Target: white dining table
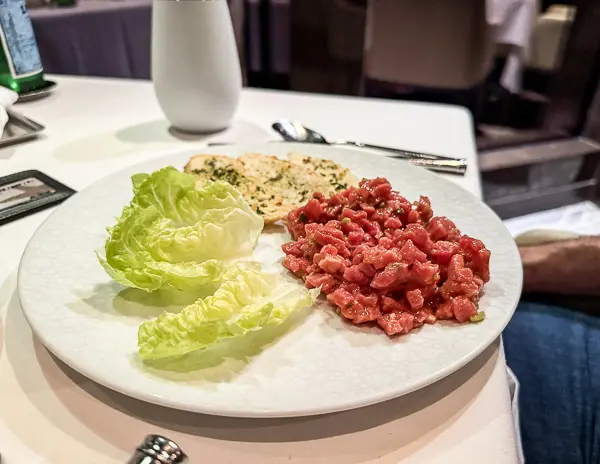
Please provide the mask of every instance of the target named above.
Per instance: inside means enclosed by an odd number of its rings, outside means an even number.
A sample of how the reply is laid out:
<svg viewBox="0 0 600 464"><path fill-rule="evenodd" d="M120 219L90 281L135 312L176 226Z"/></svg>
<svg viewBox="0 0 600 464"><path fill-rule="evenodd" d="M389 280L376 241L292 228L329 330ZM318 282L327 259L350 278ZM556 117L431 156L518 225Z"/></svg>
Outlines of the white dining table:
<svg viewBox="0 0 600 464"><path fill-rule="evenodd" d="M160 433L177 442L188 453L191 463L205 464L232 463L248 464L299 463L314 464L395 463L466 463L507 464L519 462L518 444L504 355L500 339L459 371L432 385L392 401L352 411L308 418L255 420L207 416L168 409L129 398L92 382L53 357L33 334L22 313L16 291L19 260L30 237L52 211L46 210L0 227L0 452L3 464L70 463L125 463L146 434ZM299 120L333 138L350 138L468 159L469 167L465 176L445 176L479 197L481 193L472 121L467 110L454 106L250 89L243 90L239 109L230 128L218 134L197 136L180 134L170 128L158 105L150 82L142 81L51 76L59 85L48 98L16 105L15 110L47 126L38 140L0 149L0 176L34 168L79 191L106 175L153 157L205 147L208 142L259 142L278 138L269 125L282 116Z"/></svg>

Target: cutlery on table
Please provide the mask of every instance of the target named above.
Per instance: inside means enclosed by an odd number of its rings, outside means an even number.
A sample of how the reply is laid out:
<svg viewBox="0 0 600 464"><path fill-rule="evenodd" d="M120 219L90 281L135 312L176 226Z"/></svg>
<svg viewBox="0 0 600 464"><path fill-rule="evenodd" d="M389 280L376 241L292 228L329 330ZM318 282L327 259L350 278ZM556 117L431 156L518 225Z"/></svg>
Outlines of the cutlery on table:
<svg viewBox="0 0 600 464"><path fill-rule="evenodd" d="M424 167L434 171L455 174L464 174L466 170L467 166L465 159L457 159L426 153L416 152L389 147L354 141L341 140L333 141L327 140L323 135L296 122L284 119L276 122L271 127L282 136L285 141L294 142L333 145L344 145L377 150L388 152L394 157L402 158L408 160L411 164Z"/></svg>

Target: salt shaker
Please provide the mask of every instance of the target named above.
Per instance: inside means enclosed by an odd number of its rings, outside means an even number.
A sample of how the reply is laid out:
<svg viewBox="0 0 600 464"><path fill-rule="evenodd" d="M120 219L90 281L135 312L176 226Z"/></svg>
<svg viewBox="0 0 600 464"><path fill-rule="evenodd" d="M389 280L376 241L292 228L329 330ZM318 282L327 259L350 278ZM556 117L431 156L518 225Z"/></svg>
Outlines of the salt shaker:
<svg viewBox="0 0 600 464"><path fill-rule="evenodd" d="M150 435L145 438L143 443L137 448L135 453L127 464L177 464L187 462L187 456L176 443L165 437L157 435Z"/></svg>

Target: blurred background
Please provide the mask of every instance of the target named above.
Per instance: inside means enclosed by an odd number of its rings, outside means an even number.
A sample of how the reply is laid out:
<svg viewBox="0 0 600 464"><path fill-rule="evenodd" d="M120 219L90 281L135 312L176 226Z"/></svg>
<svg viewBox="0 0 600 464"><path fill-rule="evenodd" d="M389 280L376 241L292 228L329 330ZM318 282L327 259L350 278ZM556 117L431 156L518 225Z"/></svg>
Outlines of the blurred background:
<svg viewBox="0 0 600 464"><path fill-rule="evenodd" d="M485 199L504 219L586 200L597 201L599 192L600 116L600 0L551 1L547 0L229 0L246 86L369 97L457 104L469 109L474 119L474 139L478 147ZM54 0L28 0L28 6L46 73L149 79L152 0Z"/></svg>

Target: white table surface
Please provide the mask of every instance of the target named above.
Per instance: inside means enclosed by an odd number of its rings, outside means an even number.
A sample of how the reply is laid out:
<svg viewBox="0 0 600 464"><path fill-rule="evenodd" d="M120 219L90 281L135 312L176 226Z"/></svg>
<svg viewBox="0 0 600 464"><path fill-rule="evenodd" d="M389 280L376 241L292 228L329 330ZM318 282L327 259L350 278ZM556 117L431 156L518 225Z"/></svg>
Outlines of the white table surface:
<svg viewBox="0 0 600 464"><path fill-rule="evenodd" d="M432 386L396 400L363 409L327 416L286 420L243 420L211 417L170 410L131 399L93 383L53 358L32 334L22 314L16 294L16 270L25 245L40 223L49 215L48 210L0 227L0 449L3 464L70 463L123 463L147 433L162 433L179 443L188 454L192 463L342 463L517 463L517 448L503 353L499 341L466 367ZM28 169L39 170L79 190L107 174L157 155L204 146L207 141L257 141L275 139L269 124L280 117L295 118L333 138L352 138L469 159L470 167L465 177L452 179L477 195L481 194L470 115L466 110L450 106L250 90L244 91L239 111L230 130L210 137L180 136L170 133L148 82L61 77L52 97L16 106L16 110L47 126L42 139L0 150L0 176Z"/></svg>

